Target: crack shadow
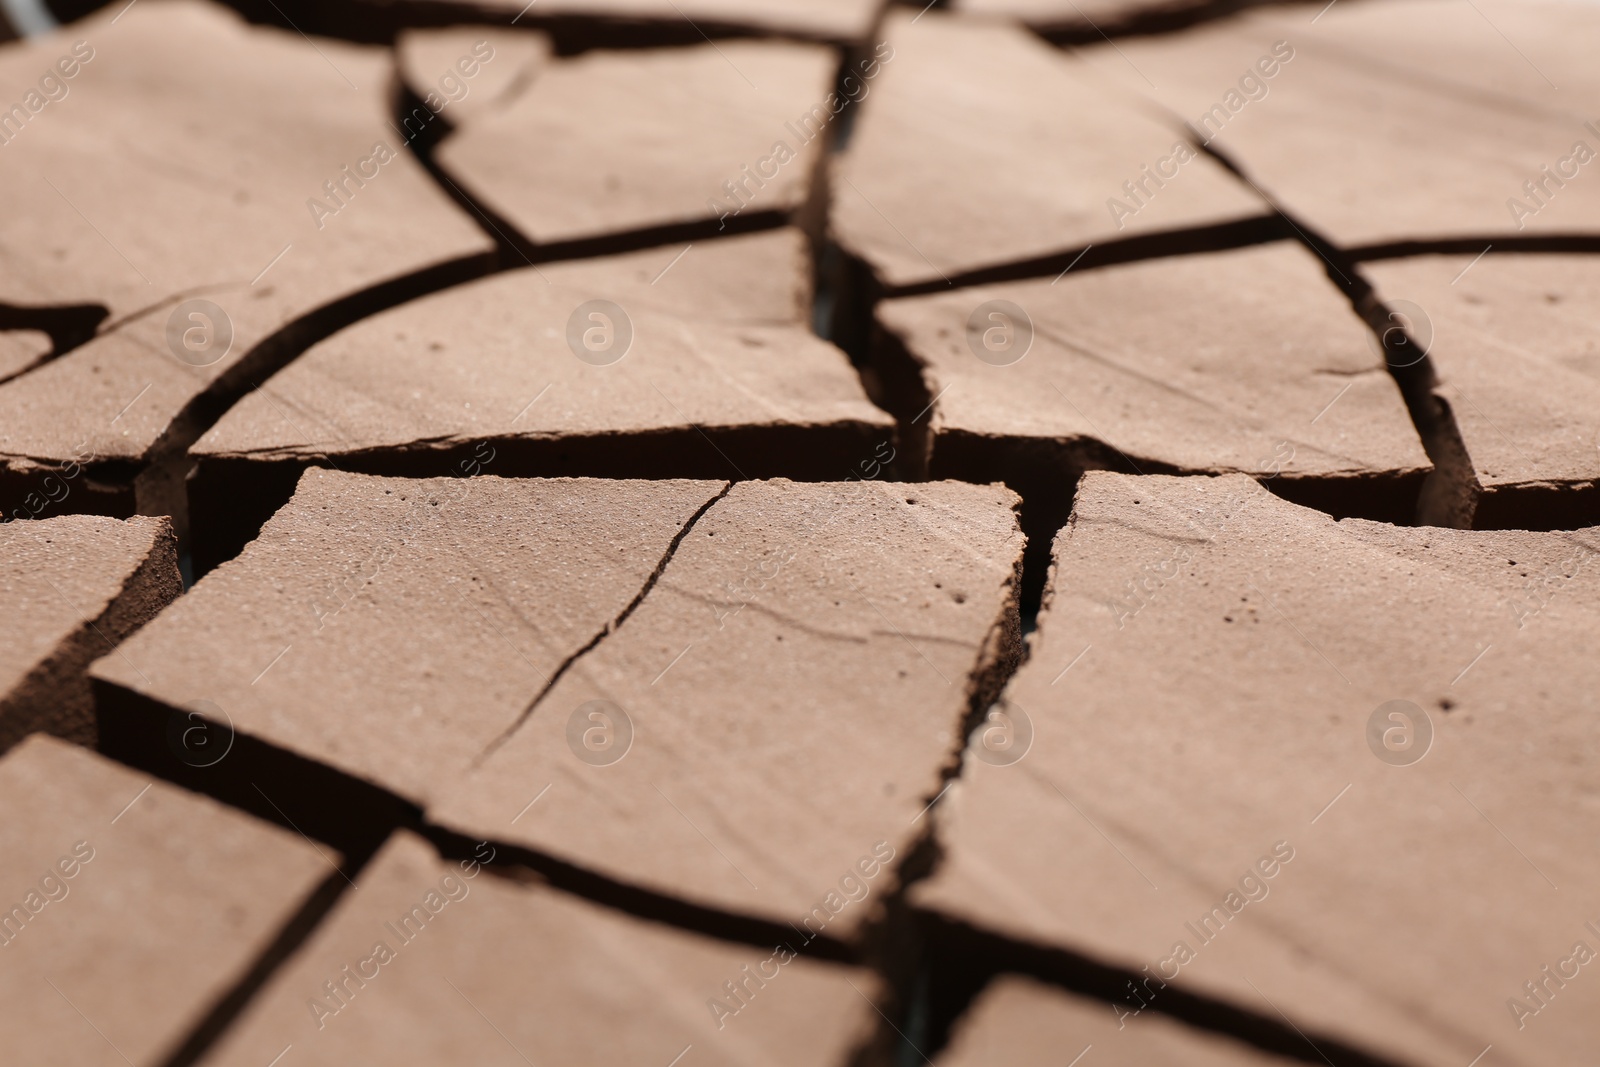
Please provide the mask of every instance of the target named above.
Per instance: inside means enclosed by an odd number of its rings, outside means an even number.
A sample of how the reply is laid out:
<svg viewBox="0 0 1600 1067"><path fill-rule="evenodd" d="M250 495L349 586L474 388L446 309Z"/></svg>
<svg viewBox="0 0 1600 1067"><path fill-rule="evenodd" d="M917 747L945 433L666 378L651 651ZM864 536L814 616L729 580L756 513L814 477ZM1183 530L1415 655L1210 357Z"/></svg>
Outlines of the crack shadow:
<svg viewBox="0 0 1600 1067"><path fill-rule="evenodd" d="M68 353L93 338L110 315L110 309L100 304L65 305L32 307L0 303L0 331L38 331L49 335L51 349L28 364L0 377L0 386L28 374Z"/></svg>
<svg viewBox="0 0 1600 1067"><path fill-rule="evenodd" d="M946 1046L955 1023L992 979L1004 974L1018 974L1038 979L1077 996L1104 1003L1108 1010L1119 1002L1132 1007L1128 991L1161 980L1142 972L1125 970L1070 951L1015 941L932 912L918 911L916 917L929 948L930 959L925 982L929 1031L923 1050L931 1056ZM1213 997L1192 993L1166 982L1148 1000L1149 1009L1193 1027L1226 1036L1292 1061L1337 1067L1408 1067L1404 1063L1315 1030L1305 1031L1281 1017L1255 1011Z"/></svg>
<svg viewBox="0 0 1600 1067"><path fill-rule="evenodd" d="M571 13L541 14L534 6L513 17L504 5L446 0L222 0L251 23L357 43L391 45L402 30L471 25L502 28L510 24L550 35L557 56L570 56L597 49L628 50L694 46L722 40L755 39L838 45L852 43L848 39L780 27L768 28L727 18L697 18L692 21L675 11L666 17ZM74 18L103 3L90 0L54 0L54 7L74 11Z"/></svg>

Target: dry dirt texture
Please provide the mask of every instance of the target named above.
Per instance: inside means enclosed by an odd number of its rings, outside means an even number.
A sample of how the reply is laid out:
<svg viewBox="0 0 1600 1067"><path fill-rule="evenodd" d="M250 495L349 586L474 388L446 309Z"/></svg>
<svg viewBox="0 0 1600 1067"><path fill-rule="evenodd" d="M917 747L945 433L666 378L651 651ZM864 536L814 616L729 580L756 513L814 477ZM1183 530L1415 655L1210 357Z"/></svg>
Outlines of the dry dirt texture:
<svg viewBox="0 0 1600 1067"><path fill-rule="evenodd" d="M21 0L0 6L0 1056L46 1067L296 1067L301 1064L892 1067L1325 1064L1342 1067L1592 1067L1600 991L1600 70L1594 0Z"/></svg>

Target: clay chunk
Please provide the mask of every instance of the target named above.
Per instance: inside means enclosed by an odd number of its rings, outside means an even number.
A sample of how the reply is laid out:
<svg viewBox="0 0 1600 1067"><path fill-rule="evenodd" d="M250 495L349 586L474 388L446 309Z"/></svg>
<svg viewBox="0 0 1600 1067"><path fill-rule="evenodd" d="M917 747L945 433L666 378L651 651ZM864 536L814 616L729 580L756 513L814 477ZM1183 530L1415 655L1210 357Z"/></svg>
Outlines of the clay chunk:
<svg viewBox="0 0 1600 1067"><path fill-rule="evenodd" d="M299 837L50 737L34 736L0 759L0 861L5 896L0 898L0 1025L10 1062L108 1067L167 1062L216 1004L230 993L323 883L335 876L330 857Z"/></svg>
<svg viewBox="0 0 1600 1067"><path fill-rule="evenodd" d="M1016 941L1068 951L1132 976L1121 1009L1166 1011L1175 992L1248 1013L1295 1045L1297 1031L1328 1056L1459 1067L1494 1046L1485 1063L1579 1063L1587 1053L1600 990L1576 977L1600 944L1592 888L1600 884L1600 813L1565 799L1584 793L1600 748L1594 729L1600 676L1584 653L1600 620L1600 528L1570 533L1464 532L1340 521L1281 500L1246 477L1143 477L1097 472L1084 476L1071 523L1055 541L1052 582L1027 661L990 717L1032 747L1002 749L976 734L960 780L934 811L945 858L930 879L911 887L912 904ZM1424 1011L1410 993L1432 989Z"/></svg>
<svg viewBox="0 0 1600 1067"><path fill-rule="evenodd" d="M1404 519L1429 462L1369 330L1328 280L1320 261L1296 244L1280 243L1244 250L1179 257L1065 274L1058 279L996 285L955 293L885 301L877 320L904 350L932 405L922 418L933 477L1004 477L1023 486L1054 480L1060 491L1083 469L1108 467L1139 472L1244 472L1277 479L1276 486L1338 506L1379 506Z"/></svg>
<svg viewBox="0 0 1600 1067"><path fill-rule="evenodd" d="M1600 439L1594 414L1600 406L1600 333L1589 310L1600 300L1600 266L1591 255L1497 255L1492 251L1474 264L1475 256L1429 256L1369 263L1361 268L1428 351L1483 491L1475 523L1497 527L1557 526L1600 523L1600 507L1595 488L1600 479Z"/></svg>
<svg viewBox="0 0 1600 1067"><path fill-rule="evenodd" d="M788 1067L839 1067L872 1031L877 983L869 971L794 957L793 950L712 940L626 915L536 884L519 884L490 871L475 858L446 862L418 837L402 832L391 839L296 957L273 977L205 1062L214 1067L261 1067L290 1045L297 1064L330 1065L377 1061L404 1064L472 1062L490 1067L577 1062L614 1067L682 1061L705 1065L772 1064ZM493 846L481 846L477 857L494 858Z"/></svg>
<svg viewBox="0 0 1600 1067"><path fill-rule="evenodd" d="M1600 12L1591 5L1564 2L1484 3L1477 9L1440 0L1397 0L1383 3L1339 3L1312 19L1296 10L1270 9L1185 32L1089 45L1080 51L1095 70L1170 110L1214 150L1231 160L1302 227L1342 247L1385 246L1406 241L1600 233L1600 183L1587 177L1600 150L1600 129L1591 110L1600 83L1584 43L1600 31Z"/></svg>
<svg viewBox="0 0 1600 1067"><path fill-rule="evenodd" d="M590 53L549 65L533 84L505 109L463 128L440 147L439 159L454 181L536 244L576 241L633 231L700 223L725 225L743 215L798 212L812 196L813 177L832 115L824 106L833 88L836 63L829 51L816 45L753 41L728 41L674 49ZM810 122L814 108L827 117Z"/></svg>
<svg viewBox="0 0 1600 1067"><path fill-rule="evenodd" d="M167 519L139 517L125 520L75 515L33 521L21 520L0 524L0 616L6 620L6 637L0 644L0 753L32 731L44 731L85 744L94 744L96 733L87 667L156 615L182 591L174 535Z"/></svg>
<svg viewBox="0 0 1600 1067"><path fill-rule="evenodd" d="M1136 96L1017 26L925 12L919 16L896 11L886 20L885 41L861 75L862 94L856 128L837 163L830 229L843 248L866 263L886 288L938 281L966 272L1130 237L1257 218L1267 211L1258 196L1193 147L1185 131L1142 108ZM1117 208L1124 182L1142 184L1149 195Z"/></svg>
<svg viewBox="0 0 1600 1067"><path fill-rule="evenodd" d="M1111 1067L1260 1067L1293 1062L1258 1052L1243 1044L1185 1026L1155 1012L1140 1012L1136 1007L1114 1008L1102 1002L1085 1000L1019 976L1001 976L983 991L957 1023L948 1048L933 1061L937 1067L1054 1067L1093 1050L1094 1062Z"/></svg>
<svg viewBox="0 0 1600 1067"><path fill-rule="evenodd" d="M36 83L42 70L73 70L52 82L66 89L9 138L0 192L12 218L0 240L0 304L101 306L111 315L94 339L0 386L0 464L16 468L31 459L57 468L88 454L94 462L147 461L199 395L214 388L248 388L243 380L284 358L293 335L257 348L297 318L393 280L448 263L488 265L494 242L426 175L389 123L392 60L386 49L307 40L298 33L250 26L218 5L182 0L145 0L7 50L0 57L0 85Z"/></svg>
<svg viewBox="0 0 1600 1067"><path fill-rule="evenodd" d="M573 664L515 733L458 786L440 794L430 817L458 834L513 844L649 892L765 921L804 938L854 939L890 894L960 734L966 709L1017 652L1016 580L1023 543L1013 511L1017 498L1002 487L938 483L807 484L741 481L689 532L646 600L624 625Z"/></svg>
<svg viewBox="0 0 1600 1067"><path fill-rule="evenodd" d="M645 587L681 529L725 487L721 482L552 480L512 481L490 476L422 480L388 479L313 470L306 473L295 496L239 558L211 572L116 655L99 660L92 673L106 686L100 713L134 734L160 727L174 709L196 708L207 720L263 747L328 767L421 806L511 727L567 659L608 629ZM231 772L226 759L212 769L222 778Z"/></svg>

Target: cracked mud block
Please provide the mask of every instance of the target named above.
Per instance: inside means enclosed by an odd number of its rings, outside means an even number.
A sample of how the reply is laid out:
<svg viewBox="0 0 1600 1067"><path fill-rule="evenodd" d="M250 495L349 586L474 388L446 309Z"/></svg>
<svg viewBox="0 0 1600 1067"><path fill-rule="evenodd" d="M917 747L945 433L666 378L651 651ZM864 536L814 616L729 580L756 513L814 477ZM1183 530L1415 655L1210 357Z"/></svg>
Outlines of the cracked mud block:
<svg viewBox="0 0 1600 1067"><path fill-rule="evenodd" d="M99 698L103 748L138 764L165 757L155 738L171 709L206 700L249 745L240 761L318 762L420 806L515 722L564 661L614 622L646 586L681 528L725 487L719 482L512 481L495 477L408 480L313 470L306 473L295 496L239 558L209 574L121 650L92 668L107 687ZM205 769L199 788L225 790L236 777L229 760Z"/></svg>
<svg viewBox="0 0 1600 1067"><path fill-rule="evenodd" d="M36 735L0 759L0 805L11 814L0 826L0 908L0 1026L13 1062L103 1066L162 1063L254 967L332 874L330 859L299 837L55 739Z"/></svg>
<svg viewBox="0 0 1600 1067"><path fill-rule="evenodd" d="M1069 273L1055 281L1021 282L884 302L877 317L892 338L882 351L884 379L910 381L933 406L917 427L933 476L976 480L1002 476L1033 505L1064 512L1073 480L1084 469L1107 468L1141 472L1243 472L1271 478L1276 491L1334 512L1408 521L1429 462L1371 334L1328 278L1316 257L1297 244L1285 243Z"/></svg>
<svg viewBox="0 0 1600 1067"><path fill-rule="evenodd" d="M949 1045L933 1062L939 1067L1056 1067L1093 1047L1094 1063L1114 1067L1267 1067L1289 1063L1213 1033L1188 1027L1153 1012L1135 1020L1124 1019L1108 1004L1076 997L1027 978L1009 975L1000 977L985 989L957 1023Z"/></svg>
<svg viewBox="0 0 1600 1067"><path fill-rule="evenodd" d="M49 69L58 98L27 117L3 147L9 161L0 188L13 217L1 241L0 301L16 305L101 305L115 324L79 348L0 386L0 460L10 471L4 495L15 496L31 461L57 468L89 455L91 464L144 461L186 435L204 392L245 388L352 308L281 333L286 325L319 308L429 267L462 276L462 257L487 256L493 245L406 153L388 118L393 65L386 50L325 41L314 45L295 33L246 27L236 16L210 4L147 0L114 17L111 11L0 53L0 85L31 86Z"/></svg>
<svg viewBox="0 0 1600 1067"><path fill-rule="evenodd" d="M1337 4L1315 20L1285 11L1254 14L1178 35L1134 39L1080 50L1094 69L1163 104L1241 168L1299 222L1342 247L1473 237L1600 233L1600 182L1588 175L1600 146L1592 100L1600 88L1586 43L1600 28L1600 10L1577 3L1486 4L1483 11L1438 0L1398 0L1394 2ZM1514 16L1519 30L1500 32L1488 19ZM1566 87L1556 92L1539 69Z"/></svg>
<svg viewBox="0 0 1600 1067"><path fill-rule="evenodd" d="M693 527L639 611L562 676L517 730L462 784L440 794L433 820L465 836L503 841L627 887L758 920L806 939L855 939L894 889L900 865L925 827L920 819L959 740L970 702L991 691L1017 652L1016 582L1022 548L1012 495L1001 487L940 483L803 484L740 482Z"/></svg>
<svg viewBox="0 0 1600 1067"><path fill-rule="evenodd" d="M1547 528L1600 523L1600 438L1593 413L1600 408L1600 333L1590 312L1600 298L1600 259L1575 255L1497 255L1492 252L1474 264L1474 256L1424 256L1362 265L1384 299L1398 308L1420 344L1425 342L1440 382L1438 392L1448 401L1483 490L1474 522L1481 527Z"/></svg>
<svg viewBox="0 0 1600 1067"><path fill-rule="evenodd" d="M552 64L506 109L465 127L442 145L437 157L454 182L535 244L582 241L635 231L700 224L711 235L743 216L798 215L814 194L813 179L829 127L822 119L805 124L815 108L827 116L825 103L833 87L836 63L831 51L818 46L750 41L731 41L685 48L622 52L597 52Z"/></svg>
<svg viewBox="0 0 1600 1067"><path fill-rule="evenodd" d="M425 137L435 118L442 116L450 126L461 126L503 109L531 84L550 61L551 43L545 34L495 26L466 26L435 29L412 29L401 32L395 43L396 63L403 86L424 110L402 109L401 121L402 133L407 139Z"/></svg>
<svg viewBox="0 0 1600 1067"><path fill-rule="evenodd" d="M1264 215L1266 205L1213 161L1197 154L1179 127L1154 117L1129 93L1019 27L928 12L916 19L909 13L890 15L886 36L862 83L862 115L836 170L830 230L846 251L863 261L886 288L937 281L965 272L1157 232L1238 222ZM1143 167L1164 168L1172 173L1141 211L1117 214L1107 206L1127 181L1145 181Z"/></svg>
<svg viewBox="0 0 1600 1067"><path fill-rule="evenodd" d="M1480 533L1342 522L1280 500L1245 477L1176 478L1089 473L1079 490L1072 523L1056 540L1052 595L1001 711L1032 743L1021 759L973 759L934 813L945 855L934 876L912 888L911 903L958 922L1056 953L1060 967L1080 973L1085 962L1112 968L1122 1006L1224 1021L1278 1050L1308 1060L1307 1039L1334 1063L1362 1053L1419 1065L1579 1063L1588 1052L1600 987L1582 977L1600 945L1600 862L1590 844L1600 833L1600 814L1580 799L1592 793L1597 678L1586 649L1600 620L1599 533Z"/></svg>
<svg viewBox="0 0 1600 1067"><path fill-rule="evenodd" d="M86 671L91 661L107 653L181 593L182 587L171 526L166 519L136 518L126 521L88 516L67 516L37 521L12 521L0 526L0 615L6 619L6 640L0 644L0 752L34 730L42 730L89 745L95 741L93 703Z"/></svg>
<svg viewBox="0 0 1600 1067"><path fill-rule="evenodd" d="M232 410L191 450L201 467L190 487L197 557L201 570L236 552L283 499L303 467L314 462L381 473L543 475L845 478L863 462L892 453L893 420L869 402L847 357L802 324L809 273L801 234L791 230L508 273L436 294L364 320L315 347ZM609 331L590 350L595 330Z"/></svg>
<svg viewBox="0 0 1600 1067"><path fill-rule="evenodd" d="M616 912L536 883L520 884L487 870L475 859L442 861L429 844L403 831L389 842L292 962L278 973L203 1063L210 1067L261 1067L292 1044L294 1062L308 1064L469 1062L508 1067L529 1063L668 1064L677 1056L692 1064L776 1064L788 1067L840 1067L872 1031L875 979L858 968L789 957L780 962L774 949L708 939ZM743 983L742 1001L729 994L728 983Z"/></svg>

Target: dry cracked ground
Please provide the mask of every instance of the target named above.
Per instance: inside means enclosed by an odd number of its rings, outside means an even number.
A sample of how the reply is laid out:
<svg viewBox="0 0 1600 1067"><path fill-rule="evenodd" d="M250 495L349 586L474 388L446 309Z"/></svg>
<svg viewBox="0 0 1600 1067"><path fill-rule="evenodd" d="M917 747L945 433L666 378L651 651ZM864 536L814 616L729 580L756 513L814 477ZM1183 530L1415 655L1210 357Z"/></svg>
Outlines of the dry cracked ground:
<svg viewBox="0 0 1600 1067"><path fill-rule="evenodd" d="M303 1067L352 1064L895 1067L1328 1064L1332 1067L1592 1067L1600 1000L1600 67L1600 4L1570 0L533 0L5 1L0 100L0 1060L30 1067Z"/></svg>

